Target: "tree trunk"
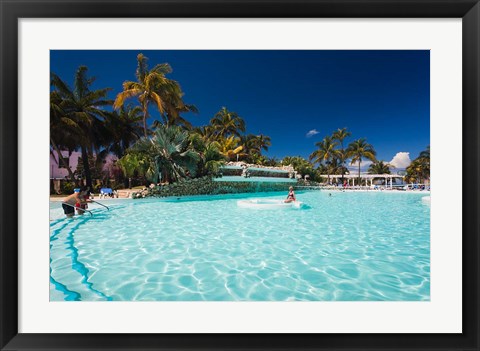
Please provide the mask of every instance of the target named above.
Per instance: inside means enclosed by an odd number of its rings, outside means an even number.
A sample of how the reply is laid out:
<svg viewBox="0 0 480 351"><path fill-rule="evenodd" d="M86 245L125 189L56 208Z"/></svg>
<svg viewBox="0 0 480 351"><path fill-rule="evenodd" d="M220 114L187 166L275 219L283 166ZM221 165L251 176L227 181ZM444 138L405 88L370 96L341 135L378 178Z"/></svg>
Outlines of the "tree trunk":
<svg viewBox="0 0 480 351"><path fill-rule="evenodd" d="M359 186L361 186L360 170L360 168L361 162L359 159L359 169L358 174Z"/></svg>
<svg viewBox="0 0 480 351"><path fill-rule="evenodd" d="M90 187L91 191L93 189L92 185L92 181L90 168L87 149L83 146L81 148L82 155L82 159L85 177L86 182L86 186Z"/></svg>
<svg viewBox="0 0 480 351"><path fill-rule="evenodd" d="M51 144L54 149L56 152L58 157L59 163L61 162L65 168L66 168L70 178L73 182L74 179L74 176L72 171L69 166L65 161L62 156L61 152L58 147L55 143L52 138L50 138Z"/></svg>
<svg viewBox="0 0 480 351"><path fill-rule="evenodd" d="M147 136L147 124L146 126L147 115L148 115L146 110L144 110L144 114L143 123L145 138L147 138L148 134Z"/></svg>
<svg viewBox="0 0 480 351"><path fill-rule="evenodd" d="M343 144L343 139L341 142L341 169L342 179L341 177L342 187L344 183L344 170L345 156L345 152Z"/></svg>

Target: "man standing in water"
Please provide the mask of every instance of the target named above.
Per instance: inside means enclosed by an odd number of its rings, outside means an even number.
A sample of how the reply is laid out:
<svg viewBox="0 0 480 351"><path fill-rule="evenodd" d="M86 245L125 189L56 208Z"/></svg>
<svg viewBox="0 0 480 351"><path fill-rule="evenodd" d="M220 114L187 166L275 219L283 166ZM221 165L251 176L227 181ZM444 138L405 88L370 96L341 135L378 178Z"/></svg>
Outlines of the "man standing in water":
<svg viewBox="0 0 480 351"><path fill-rule="evenodd" d="M82 214L86 211L81 211L81 207L86 201L89 191L89 187L85 186L82 186L79 192L71 195L65 198L62 204L62 207L67 218L73 218L75 211L75 207L80 209L77 213Z"/></svg>

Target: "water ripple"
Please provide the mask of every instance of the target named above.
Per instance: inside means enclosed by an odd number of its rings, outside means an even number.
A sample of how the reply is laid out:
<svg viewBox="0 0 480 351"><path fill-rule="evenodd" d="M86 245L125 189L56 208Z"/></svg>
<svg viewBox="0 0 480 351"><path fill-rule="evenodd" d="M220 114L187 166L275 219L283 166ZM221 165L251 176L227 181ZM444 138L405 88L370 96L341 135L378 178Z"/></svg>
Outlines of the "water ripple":
<svg viewBox="0 0 480 351"><path fill-rule="evenodd" d="M421 301L430 299L430 208L421 204L421 196L414 194L366 193L336 193L331 197L321 192L305 192L297 196L310 206L308 210L276 210L258 211L236 207L237 198L217 197L212 201L183 201L171 202L149 199L112 204L110 212L97 210L95 216L72 220L51 221L51 289L62 293L65 300L175 301L315 301L323 300L362 301ZM58 294L51 293L51 300L58 299Z"/></svg>

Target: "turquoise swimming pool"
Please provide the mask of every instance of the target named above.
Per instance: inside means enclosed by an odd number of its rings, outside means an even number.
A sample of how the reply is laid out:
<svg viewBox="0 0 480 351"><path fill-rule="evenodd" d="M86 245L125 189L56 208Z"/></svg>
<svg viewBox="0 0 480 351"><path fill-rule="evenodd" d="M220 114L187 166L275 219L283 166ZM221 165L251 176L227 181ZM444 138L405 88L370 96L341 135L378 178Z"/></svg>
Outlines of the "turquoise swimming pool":
<svg viewBox="0 0 480 351"><path fill-rule="evenodd" d="M51 202L50 217L50 301L90 301L99 300L134 301L417 301L430 299L430 207L421 200L425 193L387 192L338 192L308 191L297 193L297 198L307 205L300 209L286 208L263 210L237 207L238 199L265 197L279 199L286 197L285 193L249 194L184 198L105 201L111 211L94 204L90 206L94 216L77 216L73 219L65 219L59 202Z"/></svg>

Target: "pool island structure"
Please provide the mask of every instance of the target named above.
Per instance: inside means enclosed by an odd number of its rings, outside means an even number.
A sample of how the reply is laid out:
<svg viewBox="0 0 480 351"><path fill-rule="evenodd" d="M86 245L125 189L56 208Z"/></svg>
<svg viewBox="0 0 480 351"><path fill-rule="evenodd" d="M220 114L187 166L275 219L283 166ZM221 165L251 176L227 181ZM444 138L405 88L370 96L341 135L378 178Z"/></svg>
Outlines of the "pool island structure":
<svg viewBox="0 0 480 351"><path fill-rule="evenodd" d="M397 190L402 191L409 190L430 191L429 184L407 184L404 180L405 176L398 174L361 174L359 179L357 175L348 174L340 175L336 174L330 175L321 175L325 179L332 179L329 183L322 183L311 181L295 170L291 165L275 167L249 164L242 162L230 162L221 167L217 176L184 180L174 184L153 185L147 188L131 193L132 198L137 199L151 196L155 197L207 195L272 192L279 191L287 192L291 185L298 190L360 191L370 191Z"/></svg>
<svg viewBox="0 0 480 351"><path fill-rule="evenodd" d="M206 195L231 194L261 192L288 191L289 186L298 184L297 172L291 166L271 167L247 164L243 162L233 162L220 167L218 174L214 177L207 177L188 179L172 184L153 185L131 194L133 199L143 198L151 196L156 197Z"/></svg>
<svg viewBox="0 0 480 351"><path fill-rule="evenodd" d="M50 104L50 206L49 267L50 301L430 301L430 148L429 144L430 56L429 50L324 50L168 50L139 52L127 50L52 50Z"/></svg>

